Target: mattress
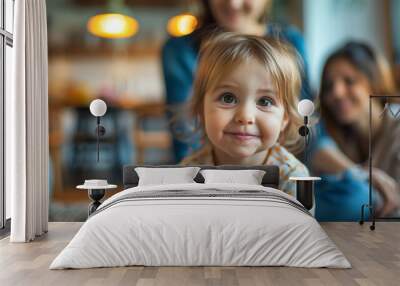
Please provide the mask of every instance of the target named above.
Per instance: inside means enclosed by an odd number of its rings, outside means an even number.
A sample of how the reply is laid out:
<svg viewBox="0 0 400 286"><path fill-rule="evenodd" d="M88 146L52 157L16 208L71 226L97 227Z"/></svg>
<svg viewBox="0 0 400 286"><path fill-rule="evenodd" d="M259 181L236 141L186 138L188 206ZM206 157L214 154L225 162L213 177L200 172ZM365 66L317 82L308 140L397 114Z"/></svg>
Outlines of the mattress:
<svg viewBox="0 0 400 286"><path fill-rule="evenodd" d="M138 265L151 266L275 266L351 268L350 264L343 254L330 239L319 224L301 204L292 197L277 189L255 185L233 184L209 184L190 183L186 184L139 186L125 190L107 199L86 221L71 241L52 262L50 269L113 267Z"/></svg>

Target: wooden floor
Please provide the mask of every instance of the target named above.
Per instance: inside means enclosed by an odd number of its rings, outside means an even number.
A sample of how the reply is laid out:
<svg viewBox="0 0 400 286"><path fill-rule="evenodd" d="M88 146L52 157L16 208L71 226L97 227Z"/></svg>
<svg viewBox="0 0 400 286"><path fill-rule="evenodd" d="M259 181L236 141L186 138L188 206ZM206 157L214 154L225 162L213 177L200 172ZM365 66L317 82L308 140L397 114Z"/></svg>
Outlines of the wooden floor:
<svg viewBox="0 0 400 286"><path fill-rule="evenodd" d="M378 222L375 232L370 231L367 225L361 226L356 223L322 223L323 227L331 238L335 242L352 264L353 268L348 270L334 269L314 269L279 267L131 267L76 270L48 270L50 263L79 229L82 223L50 223L49 233L41 238L31 243L9 244L9 237L0 241L0 285L4 286L31 285L66 285L70 286L81 285L138 285L142 286L159 285L175 286L182 285L253 285L257 286L268 285L400 285L400 222Z"/></svg>

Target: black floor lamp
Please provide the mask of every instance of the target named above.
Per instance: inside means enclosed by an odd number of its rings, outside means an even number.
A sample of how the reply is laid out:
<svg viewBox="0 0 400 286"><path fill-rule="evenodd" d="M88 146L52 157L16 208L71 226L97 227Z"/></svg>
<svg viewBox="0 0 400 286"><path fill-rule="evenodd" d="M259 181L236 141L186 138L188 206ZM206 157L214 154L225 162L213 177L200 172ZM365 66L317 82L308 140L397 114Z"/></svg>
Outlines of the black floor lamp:
<svg viewBox="0 0 400 286"><path fill-rule="evenodd" d="M375 97L381 99L385 101L384 109L381 115L388 111L392 114L393 117L399 117L400 111L393 113L390 107L390 103L388 102L388 98L400 98L400 96L390 96L374 95L370 95L369 100L369 157L368 161L369 167L369 199L368 204L363 204L361 207L361 218L359 222L362 225L364 222L364 214L365 208L368 208L370 212L370 216L372 217L372 223L370 226L370 230L375 230L375 224L376 220L375 211L372 200L372 154L373 156L372 149L372 101Z"/></svg>

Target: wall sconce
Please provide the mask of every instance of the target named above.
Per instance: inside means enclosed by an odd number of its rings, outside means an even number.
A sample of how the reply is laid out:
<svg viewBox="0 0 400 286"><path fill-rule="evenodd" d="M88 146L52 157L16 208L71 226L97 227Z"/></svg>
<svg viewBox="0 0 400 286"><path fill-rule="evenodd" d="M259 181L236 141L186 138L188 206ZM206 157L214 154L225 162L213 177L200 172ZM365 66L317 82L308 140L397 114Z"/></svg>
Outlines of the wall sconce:
<svg viewBox="0 0 400 286"><path fill-rule="evenodd" d="M298 111L301 116L303 116L304 120L304 125L299 128L299 134L305 139L304 160L306 163L307 161L307 149L309 141L310 129L308 128L309 122L309 117L313 114L314 110L314 105L312 101L307 99L303 99L305 100L301 100L298 104Z"/></svg>
<svg viewBox="0 0 400 286"><path fill-rule="evenodd" d="M90 104L90 111L93 116L97 117L97 125L96 129L97 143L97 162L99 162L99 140L101 136L104 136L106 131L104 126L100 125L100 118L105 114L107 110L107 106L105 102L104 101L99 99L94 99Z"/></svg>

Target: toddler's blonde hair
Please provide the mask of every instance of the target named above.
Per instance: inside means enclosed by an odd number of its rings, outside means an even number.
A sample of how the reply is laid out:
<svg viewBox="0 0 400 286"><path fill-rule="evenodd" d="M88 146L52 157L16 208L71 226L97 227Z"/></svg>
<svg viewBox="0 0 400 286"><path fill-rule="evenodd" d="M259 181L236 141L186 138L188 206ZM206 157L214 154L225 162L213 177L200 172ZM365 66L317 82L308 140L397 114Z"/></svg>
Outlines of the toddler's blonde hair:
<svg viewBox="0 0 400 286"><path fill-rule="evenodd" d="M294 49L279 40L249 35L243 35L229 32L225 32L213 36L203 44L200 50L198 67L193 86L193 93L191 101L191 112L204 131L204 98L207 92L214 88L224 75L230 72L243 62L249 59L255 59L263 65L270 74L278 94L278 97L284 105L285 114L288 119L288 125L280 135L279 142L291 152L298 153L302 146L299 142L298 128L302 125L302 119L297 111L297 107L301 86L301 74L300 70L301 64L298 56Z"/></svg>

